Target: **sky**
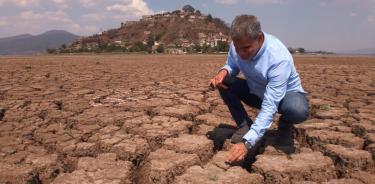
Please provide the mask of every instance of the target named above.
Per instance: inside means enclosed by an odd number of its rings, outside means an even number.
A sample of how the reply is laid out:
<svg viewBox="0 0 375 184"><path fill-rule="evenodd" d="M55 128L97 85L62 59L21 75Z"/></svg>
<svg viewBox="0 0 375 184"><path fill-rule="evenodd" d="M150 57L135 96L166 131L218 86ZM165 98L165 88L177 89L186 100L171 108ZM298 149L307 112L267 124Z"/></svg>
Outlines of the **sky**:
<svg viewBox="0 0 375 184"><path fill-rule="evenodd" d="M236 16L242 14L251 14L258 17L262 26L262 30L277 37L288 47L302 47L308 50L321 50L338 52L370 48L375 48L375 0L199 0L82 0L0 0L0 38L18 35L27 33L35 35L54 29L67 31L82 36L88 36L108 29L120 27L121 22L125 22L129 20L137 20L145 15L180 9L188 3L205 14L210 14L223 20L229 25Z"/></svg>

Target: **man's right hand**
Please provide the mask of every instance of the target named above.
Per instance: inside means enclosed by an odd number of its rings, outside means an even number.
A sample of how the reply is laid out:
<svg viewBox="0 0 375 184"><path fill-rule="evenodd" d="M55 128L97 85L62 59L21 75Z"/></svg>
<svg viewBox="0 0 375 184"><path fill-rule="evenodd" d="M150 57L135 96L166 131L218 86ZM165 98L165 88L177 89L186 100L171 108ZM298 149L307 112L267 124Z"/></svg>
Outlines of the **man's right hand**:
<svg viewBox="0 0 375 184"><path fill-rule="evenodd" d="M226 69L221 69L223 70L220 70L216 76L210 80L210 86L213 88L222 88L226 89L229 87L227 86L223 83L225 77L227 76L228 72Z"/></svg>

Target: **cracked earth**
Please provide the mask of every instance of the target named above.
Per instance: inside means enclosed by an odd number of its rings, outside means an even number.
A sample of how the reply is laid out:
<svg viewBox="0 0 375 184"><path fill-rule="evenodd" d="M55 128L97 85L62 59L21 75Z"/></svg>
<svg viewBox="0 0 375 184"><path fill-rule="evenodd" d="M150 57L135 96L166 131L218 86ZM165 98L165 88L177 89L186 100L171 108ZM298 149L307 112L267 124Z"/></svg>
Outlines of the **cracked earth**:
<svg viewBox="0 0 375 184"><path fill-rule="evenodd" d="M226 107L216 91L211 90L208 86L209 80L225 62L225 56L170 56L105 55L101 56L46 56L24 57L0 57L0 183L61 184L85 183L106 184L134 183L147 184L160 184L263 183L267 184L280 183L312 183L338 184L343 183L375 183L375 168L374 164L375 152L375 58L351 57L295 56L295 63L305 89L309 93L310 115L309 119L303 123L295 126L294 137L295 153L289 154L273 144L276 130L277 115L272 126L264 138L244 162L230 165L225 163L228 149L231 145L229 139L218 144L207 137L207 133L222 127L230 127L235 125ZM246 108L254 120L258 110Z"/></svg>

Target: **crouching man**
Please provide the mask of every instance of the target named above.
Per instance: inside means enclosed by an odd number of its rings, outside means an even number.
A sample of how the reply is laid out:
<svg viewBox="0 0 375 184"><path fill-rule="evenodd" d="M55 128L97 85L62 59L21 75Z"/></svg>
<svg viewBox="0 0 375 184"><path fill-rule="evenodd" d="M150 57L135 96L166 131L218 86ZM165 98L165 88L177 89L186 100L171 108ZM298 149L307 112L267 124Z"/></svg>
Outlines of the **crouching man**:
<svg viewBox="0 0 375 184"><path fill-rule="evenodd" d="M238 129L232 136L232 142L234 144L229 151L228 162L234 162L242 160L253 146L260 140L272 123L272 120L276 112L281 114L279 121L278 128L277 145L289 145L293 142L292 133L293 124L299 123L307 119L308 115L308 104L306 98L306 93L302 87L300 78L294 65L293 58L284 44L278 39L272 35L262 32L260 23L255 16L249 15L241 15L236 17L232 23L230 30L230 34L232 41L228 54L226 64L210 82L212 87L218 88L221 97L224 101L237 125ZM261 109L254 122L250 119L241 102L253 107ZM245 79L236 77L240 72L244 73Z"/></svg>

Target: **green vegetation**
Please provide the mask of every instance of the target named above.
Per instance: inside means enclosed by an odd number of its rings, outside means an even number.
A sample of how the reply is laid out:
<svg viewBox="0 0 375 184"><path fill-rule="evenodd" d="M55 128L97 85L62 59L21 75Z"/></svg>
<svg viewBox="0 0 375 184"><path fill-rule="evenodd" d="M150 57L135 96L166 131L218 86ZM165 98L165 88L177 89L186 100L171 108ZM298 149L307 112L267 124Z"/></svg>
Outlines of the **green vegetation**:
<svg viewBox="0 0 375 184"><path fill-rule="evenodd" d="M164 53L164 46L163 45L159 45L156 50L158 54L159 53Z"/></svg>
<svg viewBox="0 0 375 184"><path fill-rule="evenodd" d="M47 53L50 54L76 53L130 53L134 52L151 53L164 53L167 49L163 44L155 46L155 39L151 36L147 39L147 43L145 44L139 41L136 42L132 45L127 47L123 46L119 46L114 44L102 43L93 48L90 48L86 46L78 49L72 49L66 46L62 46L57 49L47 49ZM226 41L217 41L216 47L209 44L200 45L197 41L192 47L183 48L177 44L174 48L180 49L184 52L191 54L196 53L225 53L229 51L229 43Z"/></svg>
<svg viewBox="0 0 375 184"><path fill-rule="evenodd" d="M332 108L331 107L329 104L325 104L320 106L320 110L328 111Z"/></svg>
<svg viewBox="0 0 375 184"><path fill-rule="evenodd" d="M219 179L220 178L216 175L212 175L214 176L210 176L209 179L209 180L214 181L218 181Z"/></svg>

